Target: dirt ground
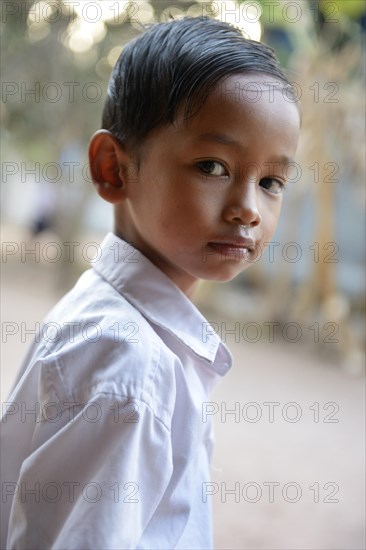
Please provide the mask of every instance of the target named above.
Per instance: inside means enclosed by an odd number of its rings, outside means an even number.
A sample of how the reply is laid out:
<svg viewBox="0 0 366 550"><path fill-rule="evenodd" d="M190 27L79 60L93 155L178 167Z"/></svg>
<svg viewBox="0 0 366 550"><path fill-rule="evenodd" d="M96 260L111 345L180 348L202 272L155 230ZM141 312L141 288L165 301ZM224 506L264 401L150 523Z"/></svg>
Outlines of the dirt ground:
<svg viewBox="0 0 366 550"><path fill-rule="evenodd" d="M216 438L212 483L203 487L203 498L212 499L214 515L215 549L317 550L353 550L365 548L365 482L364 478L365 438L364 380L360 375L353 376L314 350L295 344L256 342L236 342L228 337L227 342L234 356L234 366L215 391L205 409L206 416L211 415L215 421ZM1 370L1 395L4 400L21 361L32 340L32 335L22 334L20 323L29 328L40 320L60 296L59 284L55 284L57 266L28 265L18 262L9 262L2 265L2 318L3 338ZM14 335L4 334L4 323L15 323L19 330Z"/></svg>

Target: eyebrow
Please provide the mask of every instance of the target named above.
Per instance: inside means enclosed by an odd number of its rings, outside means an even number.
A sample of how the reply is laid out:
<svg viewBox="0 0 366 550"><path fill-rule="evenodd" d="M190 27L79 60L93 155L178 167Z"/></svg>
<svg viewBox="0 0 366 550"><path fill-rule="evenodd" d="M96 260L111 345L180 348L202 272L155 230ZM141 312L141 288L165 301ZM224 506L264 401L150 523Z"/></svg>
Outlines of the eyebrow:
<svg viewBox="0 0 366 550"><path fill-rule="evenodd" d="M279 155L281 156L271 158L269 162L282 165L289 165L295 163L295 161L291 158L285 155Z"/></svg>
<svg viewBox="0 0 366 550"><path fill-rule="evenodd" d="M233 145L242 146L238 141L234 140L228 136L224 134L218 133L205 133L198 136L197 140L202 141L212 141L227 145Z"/></svg>
<svg viewBox="0 0 366 550"><path fill-rule="evenodd" d="M199 141L211 141L222 144L227 145L234 145L241 148L245 148L242 143L239 142L224 134L218 133L205 133L198 136L197 139ZM278 164L283 165L288 165L294 163L293 159L285 155L279 155L281 156L270 157L269 162Z"/></svg>

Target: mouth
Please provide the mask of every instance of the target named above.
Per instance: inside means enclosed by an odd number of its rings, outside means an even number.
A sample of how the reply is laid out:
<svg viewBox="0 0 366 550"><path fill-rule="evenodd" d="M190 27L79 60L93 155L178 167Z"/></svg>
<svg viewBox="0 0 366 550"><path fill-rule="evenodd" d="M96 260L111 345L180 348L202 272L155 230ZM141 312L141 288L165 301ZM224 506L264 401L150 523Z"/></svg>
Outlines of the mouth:
<svg viewBox="0 0 366 550"><path fill-rule="evenodd" d="M236 260L244 258L254 253L255 251L255 242L249 239L240 239L240 240L221 242L209 242L208 247L218 253L223 257L234 257Z"/></svg>

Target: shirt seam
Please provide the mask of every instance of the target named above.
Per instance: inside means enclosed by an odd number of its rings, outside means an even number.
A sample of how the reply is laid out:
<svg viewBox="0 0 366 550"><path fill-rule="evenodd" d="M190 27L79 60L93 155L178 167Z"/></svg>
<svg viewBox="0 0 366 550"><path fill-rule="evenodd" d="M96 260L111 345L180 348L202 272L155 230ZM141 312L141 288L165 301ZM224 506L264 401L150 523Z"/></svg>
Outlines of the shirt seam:
<svg viewBox="0 0 366 550"><path fill-rule="evenodd" d="M145 404L151 411L156 419L163 424L170 434L170 429L166 422L159 416L147 399L144 399L140 397L135 397L122 393L111 391L98 390L89 398L83 403L78 403L76 404L84 405L92 400L98 395L111 395L117 398L122 398L140 402ZM60 366L61 357L54 356L54 359L56 368L61 382L67 398L74 407L76 400L72 390L70 389L62 372L62 368ZM145 389L141 386L139 388L140 392L145 392L151 397L151 386L156 375L158 362L154 362L154 375L151 379L149 387ZM53 381L50 381L55 395L59 399L61 410L65 410L70 407L64 406L65 402L62 401ZM88 391L92 393L95 388L101 383L102 384L106 382L102 381L87 387ZM169 417L169 412L164 410L166 416ZM42 362L47 367L48 366L47 361ZM159 359L160 357L160 350L158 346Z"/></svg>

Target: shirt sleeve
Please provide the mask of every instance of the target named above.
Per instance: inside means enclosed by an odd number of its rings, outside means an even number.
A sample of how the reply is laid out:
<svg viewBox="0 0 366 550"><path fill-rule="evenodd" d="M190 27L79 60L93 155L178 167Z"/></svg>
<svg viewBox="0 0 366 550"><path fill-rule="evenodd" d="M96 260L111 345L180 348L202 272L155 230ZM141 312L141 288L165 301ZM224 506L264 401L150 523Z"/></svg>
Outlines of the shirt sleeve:
<svg viewBox="0 0 366 550"><path fill-rule="evenodd" d="M47 420L43 419L38 423L33 436L32 446L34 450L22 464L10 516L7 547L11 549L47 548L65 550L78 549L128 549L136 547L165 492L172 474L172 449L169 429L154 413L146 402L100 392L85 404L63 410L62 415L68 415L67 421L56 418L57 408L47 410ZM55 423L60 422L60 428L55 432Z"/></svg>

